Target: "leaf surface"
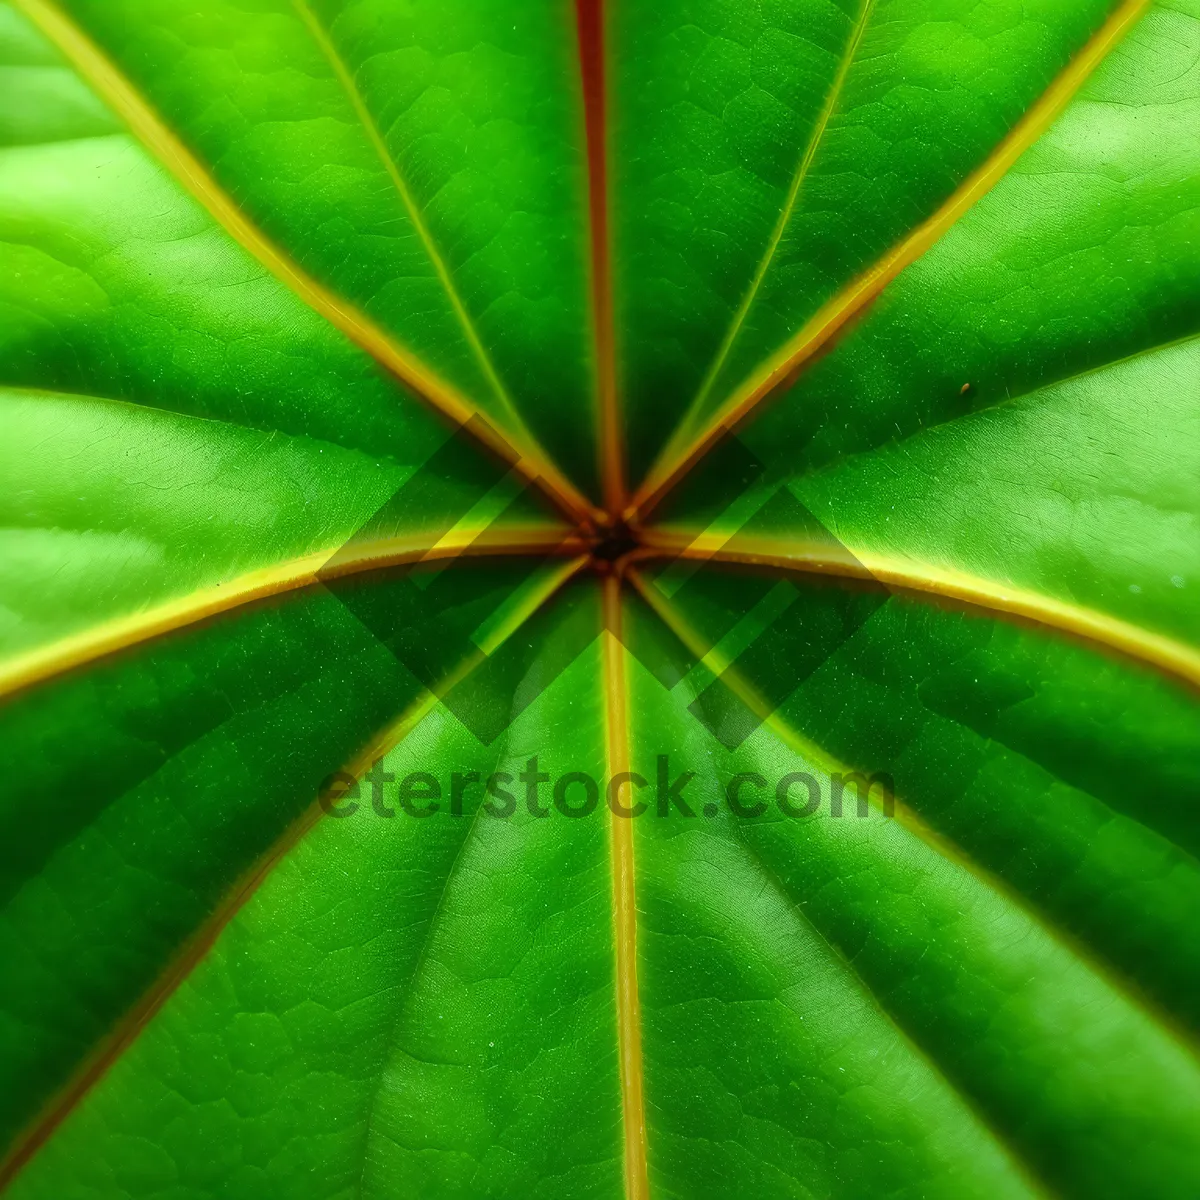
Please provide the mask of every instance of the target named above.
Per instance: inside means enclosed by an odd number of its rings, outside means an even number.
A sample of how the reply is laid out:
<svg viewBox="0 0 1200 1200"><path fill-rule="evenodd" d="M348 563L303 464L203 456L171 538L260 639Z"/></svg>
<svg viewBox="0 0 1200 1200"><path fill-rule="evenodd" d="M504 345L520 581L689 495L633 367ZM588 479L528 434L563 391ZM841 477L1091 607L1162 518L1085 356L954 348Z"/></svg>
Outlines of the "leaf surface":
<svg viewBox="0 0 1200 1200"><path fill-rule="evenodd" d="M0 1079L0 1188L21 1200L382 1197L1179 1198L1200 1194L1200 823L1200 311L1196 310L1200 13L1195 0L868 0L450 3L362 0L12 0L0 4L0 546Z"/></svg>

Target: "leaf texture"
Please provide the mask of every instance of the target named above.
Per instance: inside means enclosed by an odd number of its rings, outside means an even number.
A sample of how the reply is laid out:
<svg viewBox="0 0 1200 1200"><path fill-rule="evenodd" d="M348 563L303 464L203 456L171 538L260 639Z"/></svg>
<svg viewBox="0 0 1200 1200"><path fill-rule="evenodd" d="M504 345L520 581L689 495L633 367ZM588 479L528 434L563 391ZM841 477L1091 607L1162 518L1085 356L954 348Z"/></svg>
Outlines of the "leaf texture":
<svg viewBox="0 0 1200 1200"><path fill-rule="evenodd" d="M360 0L10 0L0 3L0 742L0 1189L16 1200L508 1198L1178 1198L1200 1195L1200 614L1199 7L1195 0L666 0L662 4Z"/></svg>

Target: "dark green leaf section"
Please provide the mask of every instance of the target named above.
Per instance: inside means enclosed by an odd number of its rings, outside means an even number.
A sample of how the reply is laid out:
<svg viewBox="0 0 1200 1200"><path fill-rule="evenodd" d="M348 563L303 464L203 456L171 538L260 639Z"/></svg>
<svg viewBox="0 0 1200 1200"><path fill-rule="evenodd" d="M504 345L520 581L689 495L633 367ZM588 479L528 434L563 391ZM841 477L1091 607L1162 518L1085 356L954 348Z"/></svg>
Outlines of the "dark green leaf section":
<svg viewBox="0 0 1200 1200"><path fill-rule="evenodd" d="M1065 4L1058 0L816 0L748 6L739 0L675 0L660 4L624 4L613 7L615 202L618 243L619 340L635 467L642 471L689 407L711 412L832 295L933 212L1044 91L1114 6L1104 0Z"/></svg>
<svg viewBox="0 0 1200 1200"><path fill-rule="evenodd" d="M126 74L266 235L315 277L362 309L504 425L513 406L578 478L594 478L592 373L586 295L586 182L574 23L569 5L444 3L432 8L364 0L322 0L264 5L238 0L206 4L200 13L166 0L72 0L63 6Z"/></svg>
<svg viewBox="0 0 1200 1200"><path fill-rule="evenodd" d="M787 585L792 603L764 627L751 614L736 667L785 723L858 772L886 772L902 801L1029 901L1189 1026L1200 1029L1200 952L1194 934L1194 915L1200 908L1200 696L1136 664L975 611L955 611L915 600L792 576ZM731 629L756 585L742 573L706 569L692 578L671 603L716 643L722 629Z"/></svg>
<svg viewBox="0 0 1200 1200"><path fill-rule="evenodd" d="M682 794L693 812L637 821L638 893L644 920L639 950L653 1187L673 1195L898 1197L1028 1195L1189 1197L1200 1184L1194 1147L1200 1132L1200 1063L1191 1049L1012 895L874 805L860 818L849 789L841 818L831 815L832 772L840 770L821 750L804 757L764 726L731 755L702 729L685 707L711 678L701 667L670 694L640 668L634 668L635 761L653 779L655 755L671 752L671 775L694 771ZM862 680L853 694L826 687L823 711L841 718L900 705ZM775 787L788 773L805 773L816 788L819 806L808 816L786 817L775 802ZM1035 824L1020 849L1069 890L1090 870L1056 862ZM733 817L725 789L737 773L749 773L740 802L761 816ZM878 650L900 670L909 650L903 642ZM1022 777L1016 771L1000 799L1020 804ZM806 785L794 780L789 798L797 810L810 798ZM1125 903L1141 904L1136 888L1126 888ZM1103 830L1094 847L1100 857L1109 843Z"/></svg>
<svg viewBox="0 0 1200 1200"><path fill-rule="evenodd" d="M238 879L315 800L321 780L347 763L421 695L423 686L402 663L419 590L405 577L358 589L353 611L336 593L320 589L232 615L141 648L9 702L0 729L5 778L21 784L7 789L0 821L0 941L7 974L0 1033L5 1075L0 1121L6 1140L25 1124L101 1039L109 1035ZM530 579L530 563L452 567L453 586L441 588L443 672L459 667L470 633L519 600ZM509 686L494 674L481 676L480 688Z"/></svg>
<svg viewBox="0 0 1200 1200"><path fill-rule="evenodd" d="M383 763L388 779L363 785L352 817L324 820L284 859L170 1001L12 1188L12 1196L59 1198L122 1191L131 1197L220 1195L235 1200L274 1196L387 1198L394 1195L598 1198L619 1194L621 1174L607 820L602 807L588 819L566 819L551 807L551 787L538 785L551 817L532 816L519 774L536 753L539 769L556 777L574 769L601 778L605 770L596 588L585 581L550 604L521 678L531 687L545 663L587 634L590 644L490 750L480 746L444 708L437 708ZM439 812L417 819L402 812L399 790L410 773L430 771L442 789ZM460 814L452 812L451 774L505 775L489 798L479 783L464 788ZM480 809L483 800L504 812L513 795L513 816L499 819Z"/></svg>

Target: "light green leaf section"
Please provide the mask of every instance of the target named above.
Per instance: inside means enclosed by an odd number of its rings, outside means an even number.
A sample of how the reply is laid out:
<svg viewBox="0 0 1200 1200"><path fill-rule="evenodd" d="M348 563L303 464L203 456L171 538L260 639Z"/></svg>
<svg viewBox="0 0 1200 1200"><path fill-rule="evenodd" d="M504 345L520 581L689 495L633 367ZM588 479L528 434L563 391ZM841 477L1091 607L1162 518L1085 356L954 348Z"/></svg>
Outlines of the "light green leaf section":
<svg viewBox="0 0 1200 1200"><path fill-rule="evenodd" d="M63 126L55 140L36 143L17 138L0 149L0 230L10 268L3 277L0 365L9 384L117 399L293 435L316 437L416 465L445 437L445 432L365 356L270 275L124 132L100 135L85 110L93 95L77 82L55 112ZM0 111L18 116L25 111L20 93L0 92ZM53 53L41 39L23 61ZM19 28L31 42L38 38L30 26ZM5 5L6 20L18 20Z"/></svg>
<svg viewBox="0 0 1200 1200"><path fill-rule="evenodd" d="M6 486L0 505L4 584L0 638L5 654L25 651L281 563L342 545L450 435L450 428L401 391L395 381L269 274L131 140L30 25L5 5L0 10L0 54L10 71L29 73L42 92L0 88L0 239L7 268L0 277L0 379L19 386L0 391L6 437L1 448ZM443 513L410 509L394 531L398 536L445 524ZM465 479L460 516L475 502Z"/></svg>
<svg viewBox="0 0 1200 1200"><path fill-rule="evenodd" d="M7 434L0 448L0 467L10 487L0 498L0 592L4 598L0 643L8 653L26 650L289 559L336 549L383 504L409 473L405 468L335 445L88 397L7 389L0 391L0 414Z"/></svg>
<svg viewBox="0 0 1200 1200"><path fill-rule="evenodd" d="M1194 644L1200 643L1200 459L1200 342L1190 340L922 431L878 451L852 456L793 485L794 492L850 546L881 549L924 564L957 570L1087 606ZM886 488L890 505L867 512L866 497Z"/></svg>
<svg viewBox="0 0 1200 1200"><path fill-rule="evenodd" d="M100 102L80 84L74 73L60 58L9 5L0 6L0 96L6 98L0 104L0 143L5 146L48 143L57 140L109 134L117 131L119 125Z"/></svg>
<svg viewBox="0 0 1200 1200"><path fill-rule="evenodd" d="M1060 120L937 246L899 277L856 332L738 437L766 464L765 488L783 482L850 549L1017 586L1097 610L1194 644L1200 635L1195 591L1200 570L1200 425L1196 405L1200 266L1200 159L1191 130L1199 118L1200 9L1188 0L1155 5L1111 55Z"/></svg>

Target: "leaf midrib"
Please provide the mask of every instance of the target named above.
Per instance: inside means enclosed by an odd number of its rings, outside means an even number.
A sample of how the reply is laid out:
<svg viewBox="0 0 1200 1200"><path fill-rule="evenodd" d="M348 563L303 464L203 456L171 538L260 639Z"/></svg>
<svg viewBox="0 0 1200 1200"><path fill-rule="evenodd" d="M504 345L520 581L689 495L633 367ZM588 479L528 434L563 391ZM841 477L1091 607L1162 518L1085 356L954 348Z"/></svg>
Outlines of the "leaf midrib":
<svg viewBox="0 0 1200 1200"><path fill-rule="evenodd" d="M626 1200L648 1200L649 1192L640 1001L637 982L637 899L632 821L613 813L610 822L613 893L613 930L615 949L615 985L619 1070L622 1099ZM606 704L605 749L609 780L630 770L629 731L623 636L623 581L614 572L602 580L603 636L603 681Z"/></svg>
<svg viewBox="0 0 1200 1200"><path fill-rule="evenodd" d="M490 526L477 529L457 529L442 537L389 538L354 546L351 552L342 544L266 566L140 612L96 626L9 660L0 670L0 698L7 697L124 650L253 603L340 577L408 564L465 557L548 556L580 555L585 546L576 538L564 537L561 529L551 525L541 530L508 530L489 536Z"/></svg>
<svg viewBox="0 0 1200 1200"><path fill-rule="evenodd" d="M591 290L592 337L598 414L598 465L604 505L610 515L620 513L625 506L626 488L625 456L617 382L613 300L610 221L610 196L608 182L607 48L605 0L574 0L578 56L580 92L582 99L586 158Z"/></svg>

